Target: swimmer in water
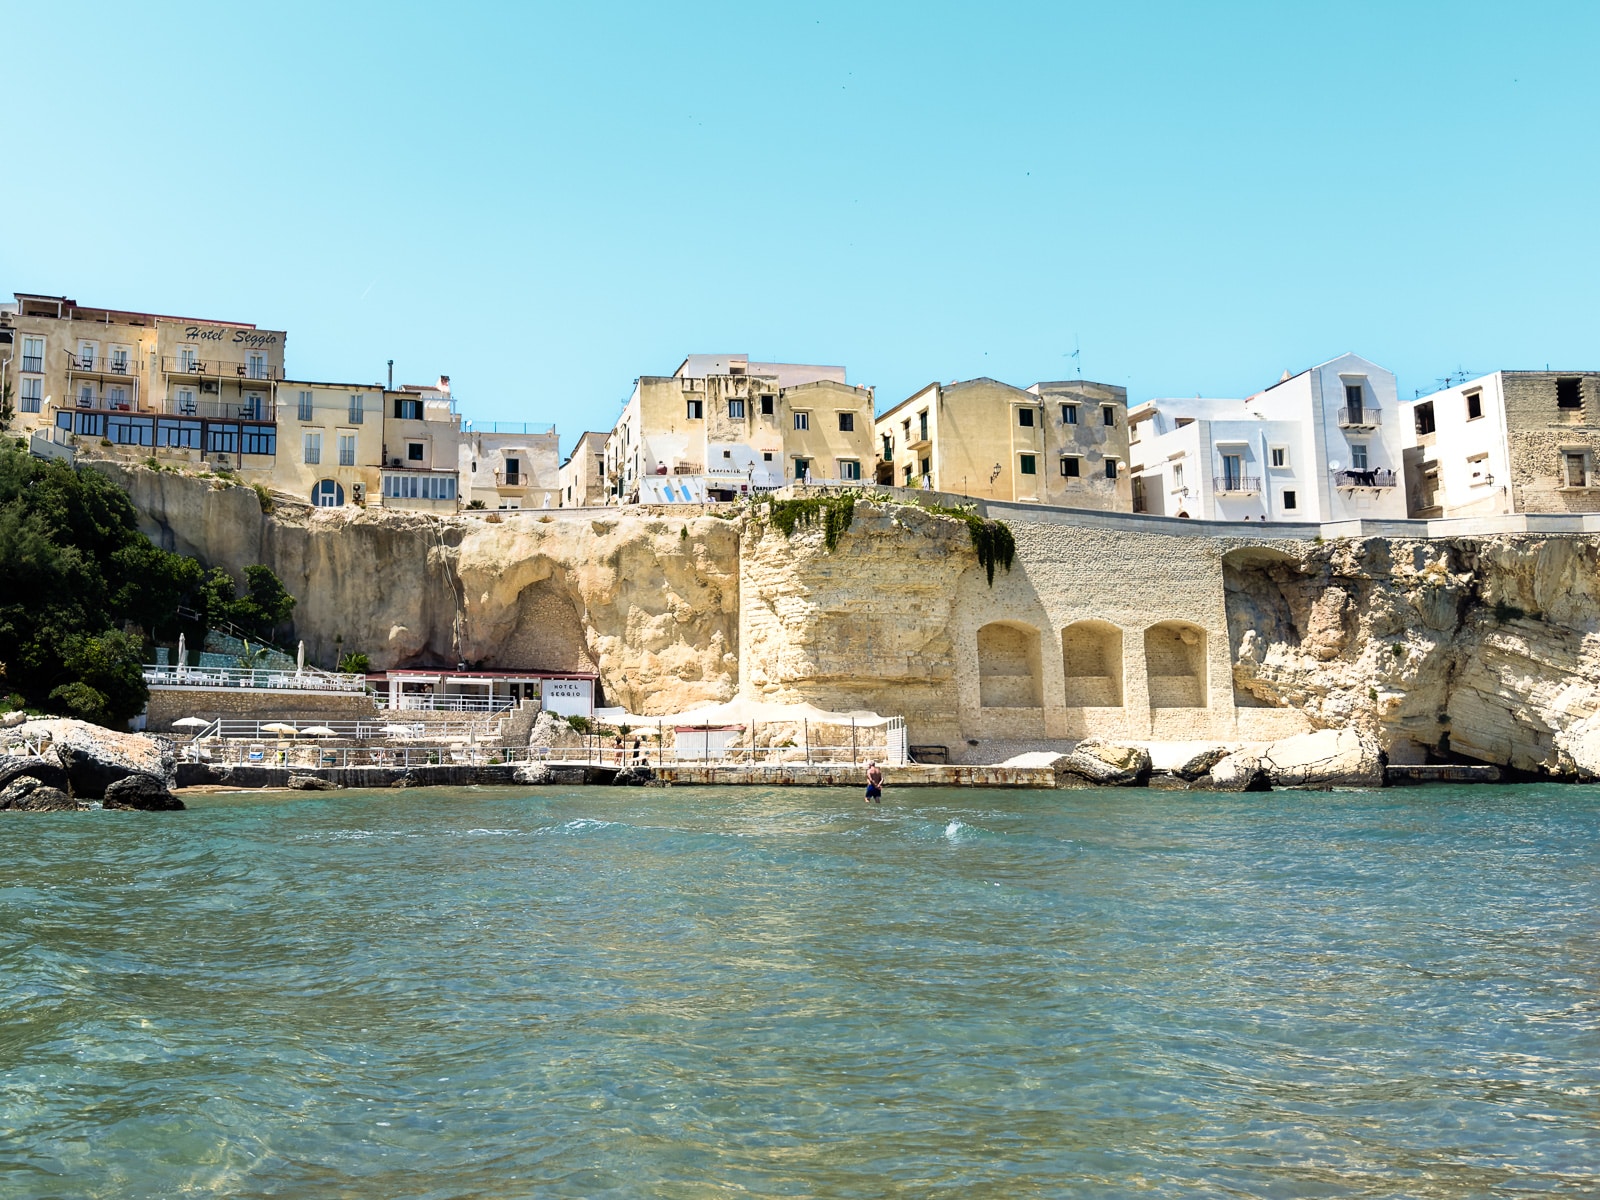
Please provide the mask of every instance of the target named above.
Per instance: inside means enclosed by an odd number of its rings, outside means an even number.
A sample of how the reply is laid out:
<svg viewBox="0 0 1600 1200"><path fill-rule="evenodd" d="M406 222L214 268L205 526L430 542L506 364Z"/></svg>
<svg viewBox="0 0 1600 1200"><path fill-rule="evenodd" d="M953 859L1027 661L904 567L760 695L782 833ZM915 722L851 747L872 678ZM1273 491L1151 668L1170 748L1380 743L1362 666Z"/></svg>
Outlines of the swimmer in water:
<svg viewBox="0 0 1600 1200"><path fill-rule="evenodd" d="M883 775L881 770L875 761L869 763L867 771L867 785L864 802L869 804L881 803Z"/></svg>

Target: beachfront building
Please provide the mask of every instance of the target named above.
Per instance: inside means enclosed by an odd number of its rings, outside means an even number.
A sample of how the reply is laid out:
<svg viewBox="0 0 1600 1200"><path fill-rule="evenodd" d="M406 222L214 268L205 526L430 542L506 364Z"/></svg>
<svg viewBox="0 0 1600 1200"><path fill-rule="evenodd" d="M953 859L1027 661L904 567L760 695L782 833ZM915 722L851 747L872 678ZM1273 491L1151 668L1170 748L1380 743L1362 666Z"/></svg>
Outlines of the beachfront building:
<svg viewBox="0 0 1600 1200"><path fill-rule="evenodd" d="M558 437L554 425L513 422L468 423L462 430L459 452L462 503L475 503L490 509L549 508L559 506L560 494Z"/></svg>
<svg viewBox="0 0 1600 1200"><path fill-rule="evenodd" d="M873 459L872 390L848 385L842 366L751 362L745 355L690 355L671 376L639 378L619 420L607 438L604 453L608 503L666 503L733 499L792 483L859 482L869 478Z"/></svg>
<svg viewBox="0 0 1600 1200"><path fill-rule="evenodd" d="M384 391L382 385L284 380L278 391L277 421L279 454L267 485L294 498L323 508L378 503L384 436Z"/></svg>
<svg viewBox="0 0 1600 1200"><path fill-rule="evenodd" d="M1350 353L1300 372L1242 400L1163 399L1144 402L1129 413L1133 511L1208 520L1327 521L1405 517L1405 496L1398 484L1402 450L1395 378L1390 371Z"/></svg>
<svg viewBox="0 0 1600 1200"><path fill-rule="evenodd" d="M270 473L276 450L275 393L283 372L286 332L261 329L251 323L218 321L82 305L67 297L18 293L0 312L0 323L11 345L0 344L0 395L12 395L12 431L101 446L141 457L160 456L257 473Z"/></svg>
<svg viewBox="0 0 1600 1200"><path fill-rule="evenodd" d="M381 492L383 506L441 512L455 512L459 507L461 420L456 410L448 376L441 376L435 385L407 385L383 393Z"/></svg>
<svg viewBox="0 0 1600 1200"><path fill-rule="evenodd" d="M587 431L580 435L572 453L559 469L560 506L565 507L583 507L604 505L606 492L605 475L605 443L608 435L604 432Z"/></svg>
<svg viewBox="0 0 1600 1200"><path fill-rule="evenodd" d="M1125 472L1128 445L1126 391L1119 386L1080 380L1040 382L1025 390L988 377L944 384L931 383L876 418L877 481L886 485L927 488L980 498L1109 511L1129 511L1132 493Z"/></svg>
<svg viewBox="0 0 1600 1200"><path fill-rule="evenodd" d="M1402 404L1405 479L1410 515L1417 517L1449 517L1513 513L1600 512L1600 372L1498 371Z"/></svg>

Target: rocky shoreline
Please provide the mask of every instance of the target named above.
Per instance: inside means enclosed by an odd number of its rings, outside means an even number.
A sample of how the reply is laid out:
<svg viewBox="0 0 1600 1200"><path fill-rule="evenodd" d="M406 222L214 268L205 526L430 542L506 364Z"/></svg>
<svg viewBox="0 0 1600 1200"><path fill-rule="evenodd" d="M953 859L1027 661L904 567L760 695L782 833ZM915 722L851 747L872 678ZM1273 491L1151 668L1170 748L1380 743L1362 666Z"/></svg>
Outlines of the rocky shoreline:
<svg viewBox="0 0 1600 1200"><path fill-rule="evenodd" d="M180 811L186 806L171 790L175 781L175 752L169 739L114 731L76 720L60 718L14 719L21 714L8 714L0 731L0 811L67 811L95 807L149 811Z"/></svg>

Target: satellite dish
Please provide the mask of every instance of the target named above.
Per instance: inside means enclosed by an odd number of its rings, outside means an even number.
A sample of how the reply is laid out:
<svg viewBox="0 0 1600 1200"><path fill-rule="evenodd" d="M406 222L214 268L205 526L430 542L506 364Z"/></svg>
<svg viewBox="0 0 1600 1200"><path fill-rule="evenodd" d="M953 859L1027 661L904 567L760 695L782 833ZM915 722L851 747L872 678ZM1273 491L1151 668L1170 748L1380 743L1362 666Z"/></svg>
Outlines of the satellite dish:
<svg viewBox="0 0 1600 1200"><path fill-rule="evenodd" d="M1342 462L1336 459L1329 461L1329 470L1336 472L1342 470Z"/></svg>

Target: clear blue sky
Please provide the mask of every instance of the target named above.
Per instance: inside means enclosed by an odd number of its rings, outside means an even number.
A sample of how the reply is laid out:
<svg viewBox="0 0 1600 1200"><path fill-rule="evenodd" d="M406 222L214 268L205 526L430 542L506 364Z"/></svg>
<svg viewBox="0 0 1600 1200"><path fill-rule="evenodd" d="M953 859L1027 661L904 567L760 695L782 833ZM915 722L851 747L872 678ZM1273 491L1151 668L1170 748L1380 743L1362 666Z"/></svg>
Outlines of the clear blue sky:
<svg viewBox="0 0 1600 1200"><path fill-rule="evenodd" d="M691 350L842 364L887 407L926 381L988 374L1020 385L1072 375L1075 338L1086 377L1124 384L1132 397L1246 394L1292 369L1353 349L1397 370L1403 397L1455 368L1599 367L1599 6L1439 4L764 5L287 4L266 6L1 3L12 146L0 233L0 290L66 293L84 302L241 320L289 330L289 370L303 378L379 380L389 357L405 382L449 373L470 417L557 421L566 449L582 427L608 428L637 374L669 372Z"/></svg>

